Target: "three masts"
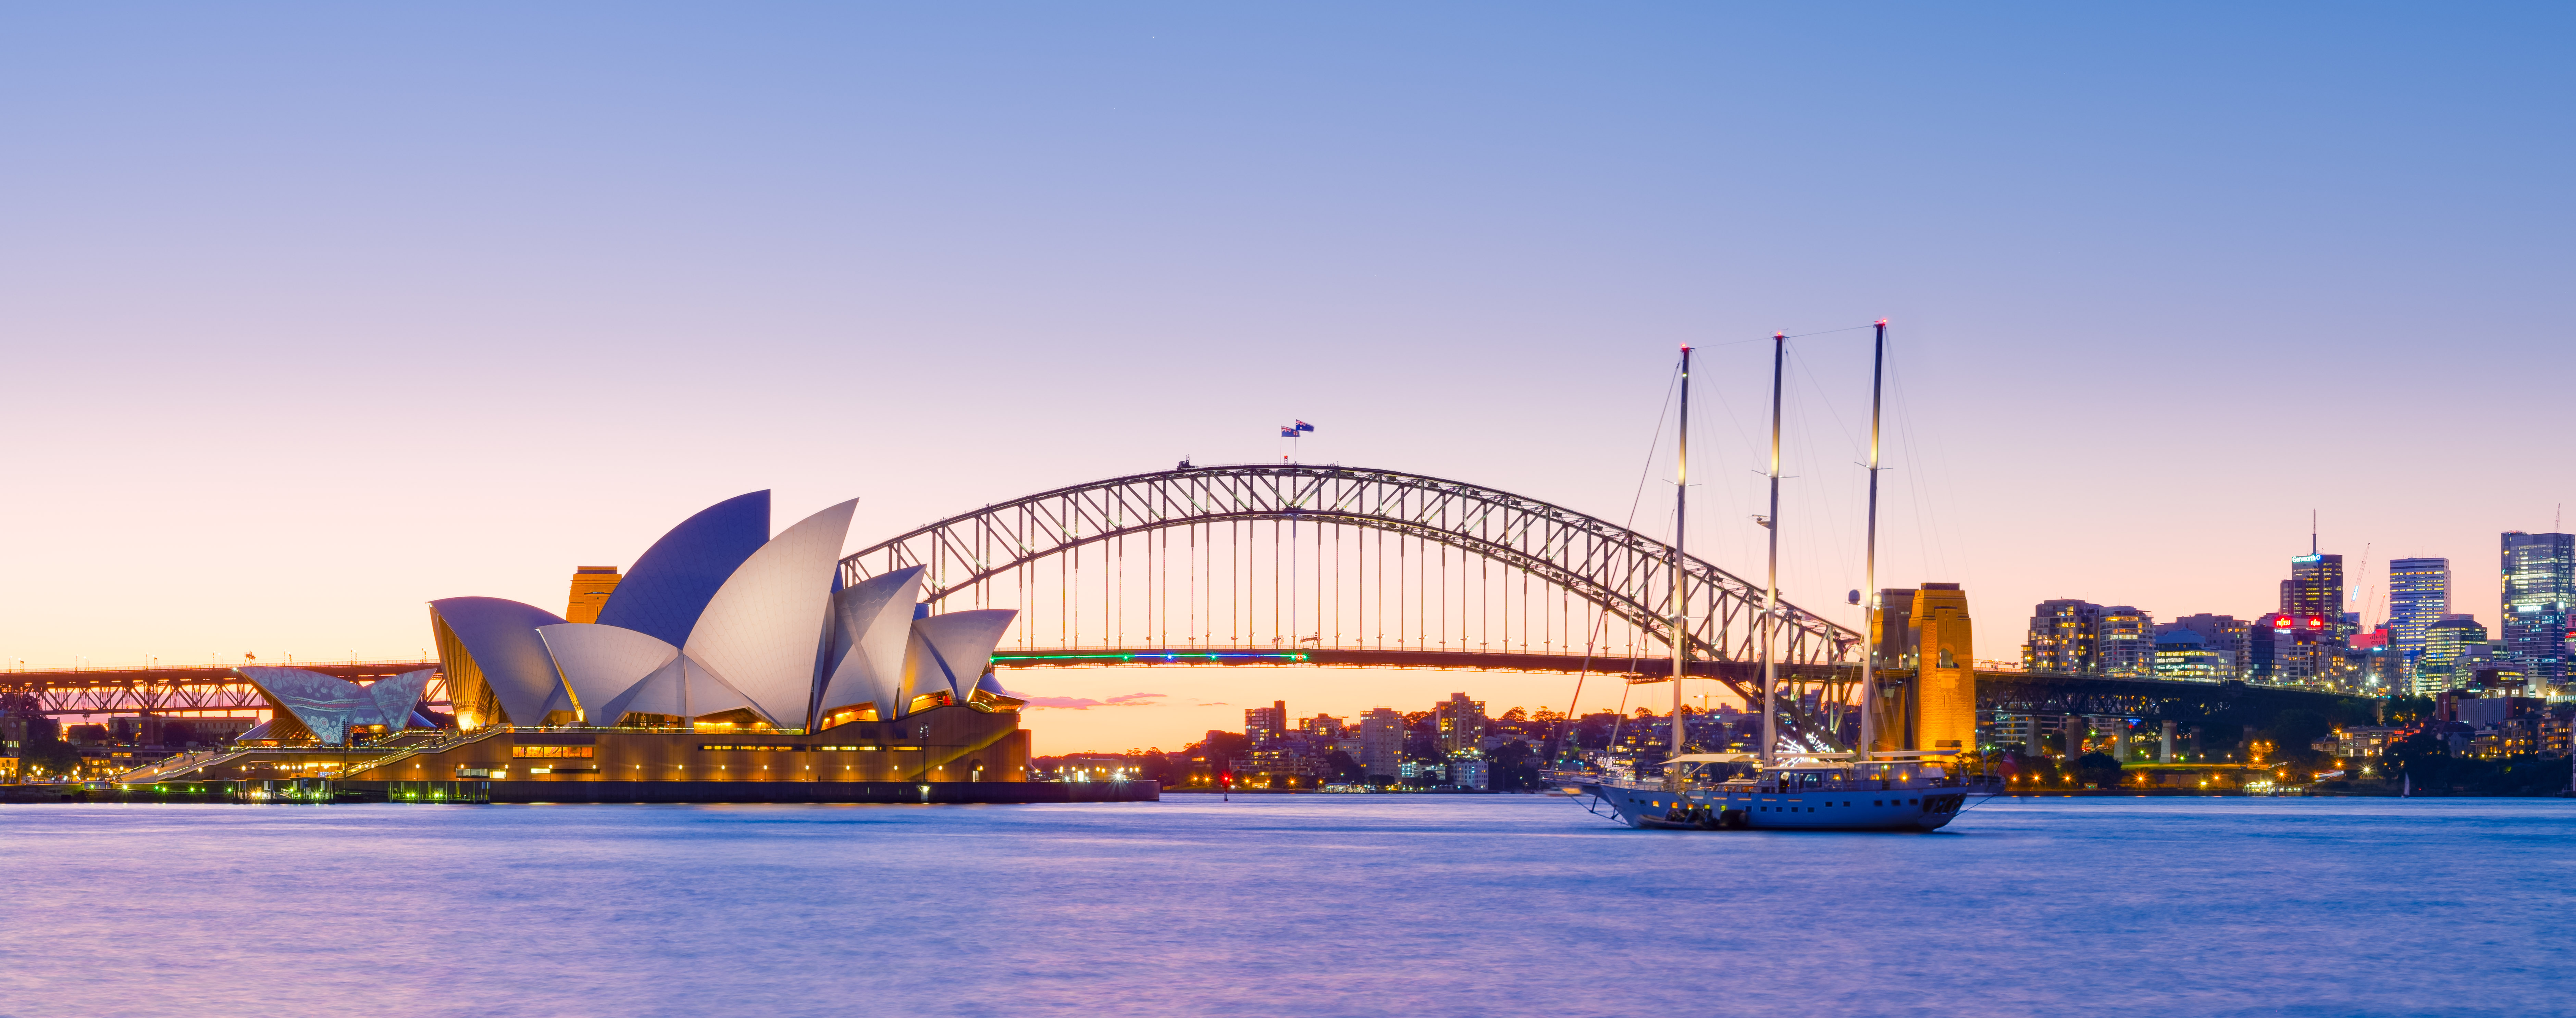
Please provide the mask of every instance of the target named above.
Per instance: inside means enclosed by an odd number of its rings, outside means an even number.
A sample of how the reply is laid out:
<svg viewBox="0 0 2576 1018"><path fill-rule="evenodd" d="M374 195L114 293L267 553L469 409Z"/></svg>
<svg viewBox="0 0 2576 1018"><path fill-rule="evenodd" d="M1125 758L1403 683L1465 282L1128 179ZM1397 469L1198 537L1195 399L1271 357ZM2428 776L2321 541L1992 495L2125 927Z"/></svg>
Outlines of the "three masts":
<svg viewBox="0 0 2576 1018"><path fill-rule="evenodd" d="M1690 632L1688 557L1685 552L1691 347L1682 347L1679 386L1678 465L1670 565L1674 584L1669 625L1673 690L1669 753L1662 782L1608 779L1579 786L1630 826L1703 828L1933 829L1949 822L1971 793L1967 781L1941 760L1955 750L1879 750L1876 648L1864 648L1860 689L1858 752L1781 752L1778 706L1779 672L1775 634L1781 618L1778 571L1782 404L1786 333L1774 333L1768 514L1757 519L1767 532L1768 565L1758 633L1762 663L1760 744L1754 753L1686 754L1681 680L1688 675ZM1864 589L1874 591L1880 437L1886 321L1875 322ZM1874 595L1864 601L1864 632L1875 632L1880 605Z"/></svg>

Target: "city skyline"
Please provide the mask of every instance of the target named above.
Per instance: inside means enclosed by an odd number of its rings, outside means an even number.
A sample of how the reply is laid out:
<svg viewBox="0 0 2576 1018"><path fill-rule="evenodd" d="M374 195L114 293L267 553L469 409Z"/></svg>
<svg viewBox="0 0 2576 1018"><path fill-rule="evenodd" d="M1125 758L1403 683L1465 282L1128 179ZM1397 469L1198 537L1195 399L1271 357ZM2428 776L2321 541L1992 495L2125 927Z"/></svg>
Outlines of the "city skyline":
<svg viewBox="0 0 2576 1018"><path fill-rule="evenodd" d="M824 11L797 25L660 10L607 27L576 11L523 11L500 33L395 11L168 13L147 23L71 9L0 14L0 114L31 155L7 167L0 323L19 355L0 466L29 493L9 506L0 659L46 665L417 656L426 602L473 591L552 605L574 567L618 564L677 514L739 491L775 487L784 515L856 494L853 545L1026 492L1172 464L1274 461L1279 423L1316 423L1300 455L1497 486L1661 534L1671 466L1657 417L1675 346L1698 345L1692 550L1739 575L1758 575L1768 334L1792 332L1782 549L1787 599L1856 628L1868 321L1893 323L1880 587L1959 582L1982 622L1977 657L2014 658L2022 607L2053 597L2255 618L2312 530L2366 584L2397 556L2450 558L2455 606L2489 617L2496 532L2546 532L2569 491L2521 445L2456 437L2517 433L2514 401L2433 397L2441 427L2375 409L2394 392L2475 394L2501 371L2557 376L2571 365L2551 294L2567 274L2564 110L2563 11L2244 13L2217 35L2142 13L1663 11L1615 16L1428 8L1371 17L1143 8L1121 18ZM1239 701L1240 677L1139 669L1013 678L1060 700ZM1311 700L1361 711L1388 673L1315 673ZM1166 710L1162 731L1208 728L1184 709L1044 713L1038 724ZM1572 690L1554 678L1497 699L1535 707ZM2142 483L2132 458L2187 464L2176 483ZM840 444L852 421L908 423ZM2443 483L2391 484L2390 469L2439 472Z"/></svg>

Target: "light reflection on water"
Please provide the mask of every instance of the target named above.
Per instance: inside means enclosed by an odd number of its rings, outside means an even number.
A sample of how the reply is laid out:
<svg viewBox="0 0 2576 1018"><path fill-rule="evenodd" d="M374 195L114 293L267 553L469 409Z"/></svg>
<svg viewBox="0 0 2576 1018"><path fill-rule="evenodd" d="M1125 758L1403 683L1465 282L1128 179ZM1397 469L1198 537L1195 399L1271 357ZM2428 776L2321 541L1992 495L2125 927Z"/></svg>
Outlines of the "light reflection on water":
<svg viewBox="0 0 2576 1018"><path fill-rule="evenodd" d="M1514 796L1175 797L1163 803L1065 806L0 806L8 891L0 910L0 1016L308 1014L328 1009L390 1015L827 1015L882 1014L1604 1015L2547 1014L2573 1011L2576 804L2565 800L2053 800L1989 803L1937 835L1637 832L1610 826L1563 799Z"/></svg>

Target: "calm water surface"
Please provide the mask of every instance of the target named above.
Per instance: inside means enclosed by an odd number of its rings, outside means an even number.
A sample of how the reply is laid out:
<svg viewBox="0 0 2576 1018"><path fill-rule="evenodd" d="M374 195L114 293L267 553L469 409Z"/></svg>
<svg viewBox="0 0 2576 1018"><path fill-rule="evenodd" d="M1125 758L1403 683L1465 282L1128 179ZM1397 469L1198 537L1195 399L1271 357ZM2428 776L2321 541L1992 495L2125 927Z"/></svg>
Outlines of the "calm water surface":
<svg viewBox="0 0 2576 1018"><path fill-rule="evenodd" d="M1640 832L1609 826L1567 800L1529 797L1175 797L1166 803L1065 806L0 806L7 893L0 903L0 1016L296 1014L336 1011L391 1015L1637 1015L1778 1014L2516 1015L2576 1013L2576 803L2557 800L2055 800L1990 803L1936 835Z"/></svg>

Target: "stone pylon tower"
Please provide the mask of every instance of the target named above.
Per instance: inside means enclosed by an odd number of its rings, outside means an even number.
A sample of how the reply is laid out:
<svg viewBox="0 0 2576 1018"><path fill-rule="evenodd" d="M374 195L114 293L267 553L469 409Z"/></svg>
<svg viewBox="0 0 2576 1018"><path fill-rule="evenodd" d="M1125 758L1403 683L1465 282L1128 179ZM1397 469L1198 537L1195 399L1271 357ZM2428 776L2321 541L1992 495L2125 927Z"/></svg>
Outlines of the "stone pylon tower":
<svg viewBox="0 0 2576 1018"><path fill-rule="evenodd" d="M1916 675L1911 696L1913 749L1976 751L1976 695L1973 668L1973 634L1965 594L1957 583L1924 583L1915 594L1908 620Z"/></svg>

